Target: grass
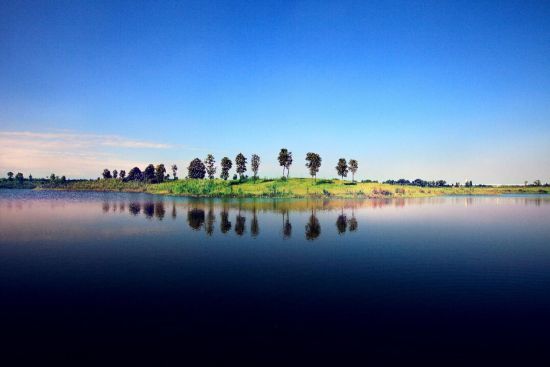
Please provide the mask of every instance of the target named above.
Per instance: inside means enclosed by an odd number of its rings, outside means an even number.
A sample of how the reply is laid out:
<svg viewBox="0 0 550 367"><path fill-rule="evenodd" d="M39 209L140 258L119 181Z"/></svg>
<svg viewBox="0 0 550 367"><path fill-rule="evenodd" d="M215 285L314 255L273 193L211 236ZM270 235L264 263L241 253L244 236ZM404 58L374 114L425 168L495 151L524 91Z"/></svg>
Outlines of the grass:
<svg viewBox="0 0 550 367"><path fill-rule="evenodd" d="M45 185L41 188L48 189L104 191L145 192L154 194L205 197L267 197L290 198L396 198L425 197L449 195L489 195L529 193L534 194L545 194L550 193L550 187L520 186L468 187L423 187L404 185L394 185L378 183L367 183L344 181L337 179L327 180L304 178L291 178L287 180L260 179L243 181L233 180L224 181L220 179L208 180L185 179L157 184L149 184L141 182L124 182L114 179L90 181L71 181L64 184L58 184L51 186Z"/></svg>

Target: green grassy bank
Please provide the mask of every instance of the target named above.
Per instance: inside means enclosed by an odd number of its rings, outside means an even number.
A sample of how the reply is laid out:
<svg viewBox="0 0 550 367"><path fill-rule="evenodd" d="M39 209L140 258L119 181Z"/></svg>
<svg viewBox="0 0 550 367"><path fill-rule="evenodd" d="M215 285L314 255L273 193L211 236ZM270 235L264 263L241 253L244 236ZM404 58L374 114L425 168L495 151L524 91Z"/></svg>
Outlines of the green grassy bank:
<svg viewBox="0 0 550 367"><path fill-rule="evenodd" d="M242 181L224 181L220 179L208 180L185 179L154 184L149 184L142 182L124 182L114 179L91 181L70 181L62 184L50 185L44 185L38 188L45 189L78 190L91 191L144 192L153 194L191 196L218 197L265 197L300 198L304 197L321 198L350 198L354 197L369 198L381 198L396 197L400 198L437 196L448 195L484 195L517 194L527 193L532 194L550 194L550 187L544 186L446 187L423 187L408 185L394 185L379 183L353 183L336 179L330 180L315 180L308 178L291 178L287 180L280 179L276 180L262 179Z"/></svg>

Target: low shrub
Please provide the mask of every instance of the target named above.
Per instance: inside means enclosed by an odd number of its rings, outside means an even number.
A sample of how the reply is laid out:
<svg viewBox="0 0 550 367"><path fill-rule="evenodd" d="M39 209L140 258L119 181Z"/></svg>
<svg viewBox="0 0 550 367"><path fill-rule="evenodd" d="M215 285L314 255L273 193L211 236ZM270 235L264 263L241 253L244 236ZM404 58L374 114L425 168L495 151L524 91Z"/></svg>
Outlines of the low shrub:
<svg viewBox="0 0 550 367"><path fill-rule="evenodd" d="M333 184L334 182L333 180L329 179L320 179L316 181L315 184L316 185L329 184Z"/></svg>

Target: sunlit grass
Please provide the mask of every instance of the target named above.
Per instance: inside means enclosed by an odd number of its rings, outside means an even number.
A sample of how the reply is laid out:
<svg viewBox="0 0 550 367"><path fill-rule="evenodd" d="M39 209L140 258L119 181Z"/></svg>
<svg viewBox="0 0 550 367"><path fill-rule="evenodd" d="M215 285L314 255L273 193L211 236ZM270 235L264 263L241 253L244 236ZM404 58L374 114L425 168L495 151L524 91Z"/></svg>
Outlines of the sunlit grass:
<svg viewBox="0 0 550 367"><path fill-rule="evenodd" d="M214 197L276 197L287 198L296 197L329 198L333 197L344 198L384 198L395 197L399 198L414 197L425 197L447 195L490 195L512 193L548 193L550 189L546 187L520 186L474 187L423 187L408 185L394 185L379 183L354 183L337 179L328 180L324 179L315 180L310 178L291 178L287 180L282 179L232 180L225 181L220 179L209 180L185 179L174 181L169 181L158 184L148 184L141 182L124 182L114 179L91 181L70 182L57 188L72 190L111 191L144 192L155 194Z"/></svg>

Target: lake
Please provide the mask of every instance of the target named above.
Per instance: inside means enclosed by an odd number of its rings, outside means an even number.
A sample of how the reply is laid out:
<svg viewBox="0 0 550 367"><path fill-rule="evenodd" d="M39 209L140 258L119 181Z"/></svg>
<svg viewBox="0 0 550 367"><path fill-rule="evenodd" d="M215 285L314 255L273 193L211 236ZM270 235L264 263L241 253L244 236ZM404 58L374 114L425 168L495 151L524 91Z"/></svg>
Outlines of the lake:
<svg viewBox="0 0 550 367"><path fill-rule="evenodd" d="M192 360L213 361L297 362L358 360L364 362L428 356L461 363L499 358L543 359L549 357L550 297L550 198L546 196L448 197L421 199L355 200L194 199L134 194L0 190L0 275L2 358L32 359L80 364L84 361L96 363L146 361L156 364L183 364Z"/></svg>

